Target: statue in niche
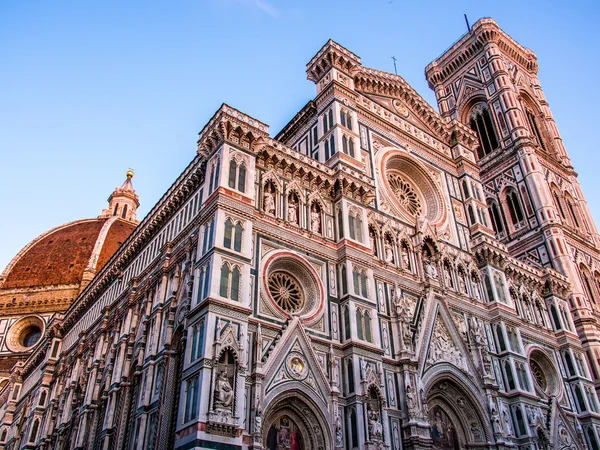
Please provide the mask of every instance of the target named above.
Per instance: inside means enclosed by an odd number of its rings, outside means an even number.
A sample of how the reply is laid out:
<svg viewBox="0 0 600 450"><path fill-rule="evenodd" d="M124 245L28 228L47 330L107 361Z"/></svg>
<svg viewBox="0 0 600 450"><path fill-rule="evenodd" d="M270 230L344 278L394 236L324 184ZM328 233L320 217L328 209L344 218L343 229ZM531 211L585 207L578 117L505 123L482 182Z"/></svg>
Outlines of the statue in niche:
<svg viewBox="0 0 600 450"><path fill-rule="evenodd" d="M388 239L386 239L385 242L384 246L385 254L385 261L388 263L392 264L394 263L394 259L393 250L391 245Z"/></svg>
<svg viewBox="0 0 600 450"><path fill-rule="evenodd" d="M410 271L411 269L410 258L407 246L402 244L401 249L403 267L407 270Z"/></svg>
<svg viewBox="0 0 600 450"><path fill-rule="evenodd" d="M466 294L467 292L465 276L463 271L462 270L458 270L458 283L459 291L462 293Z"/></svg>
<svg viewBox="0 0 600 450"><path fill-rule="evenodd" d="M410 417L414 416L414 413L417 407L416 400L416 395L413 388L411 384L407 383L405 390L407 409Z"/></svg>
<svg viewBox="0 0 600 450"><path fill-rule="evenodd" d="M443 267L444 282L446 287L453 288L453 283L451 275L449 266L446 264L444 264Z"/></svg>
<svg viewBox="0 0 600 450"><path fill-rule="evenodd" d="M404 295L398 286L396 286L394 291L395 297L395 304L396 314L400 323L401 333L400 337L404 350L409 352L413 351L412 346L412 338L411 321L412 317L411 306L409 302Z"/></svg>
<svg viewBox="0 0 600 450"><path fill-rule="evenodd" d="M496 286L496 290L498 295L498 300L503 303L506 303L507 301L505 294L503 277L502 276L500 272L494 272L494 281Z"/></svg>
<svg viewBox="0 0 600 450"><path fill-rule="evenodd" d="M424 261L425 267L425 273L427 278L436 279L437 279L438 275L438 273L434 263L429 259L425 259Z"/></svg>
<svg viewBox="0 0 600 450"><path fill-rule="evenodd" d="M372 251L372 253L376 258L378 255L376 240L376 236L374 231L372 227L369 227L369 238Z"/></svg>
<svg viewBox="0 0 600 450"><path fill-rule="evenodd" d="M296 224L298 224L298 205L295 198L296 197L294 194L290 194L289 198L288 199L288 222Z"/></svg>
<svg viewBox="0 0 600 450"><path fill-rule="evenodd" d="M481 296L479 282L475 277L472 277L471 279L472 281L473 297L478 300L481 300Z"/></svg>
<svg viewBox="0 0 600 450"><path fill-rule="evenodd" d="M220 373L217 378L215 385L215 407L225 409L231 409L233 402L234 396L234 392L230 382L228 378L226 369L221 369Z"/></svg>
<svg viewBox="0 0 600 450"><path fill-rule="evenodd" d="M379 420L379 413L373 409L369 409L368 414L369 434L372 439L381 439L382 435L382 426Z"/></svg>
<svg viewBox="0 0 600 450"><path fill-rule="evenodd" d="M471 338L474 344L478 346L483 346L485 342L484 340L484 336L482 327L478 320L473 316L471 316L470 321L470 330Z"/></svg>
<svg viewBox="0 0 600 450"><path fill-rule="evenodd" d="M320 234L321 232L321 215L319 206L315 203L314 202L311 208L311 230L313 233Z"/></svg>
<svg viewBox="0 0 600 450"><path fill-rule="evenodd" d="M274 190L271 183L265 185L263 197L263 208L264 212L275 216L275 203Z"/></svg>
<svg viewBox="0 0 600 450"><path fill-rule="evenodd" d="M343 444L343 436L342 423L339 414L340 413L336 414L335 430L336 440L336 444L335 442L336 447L341 447Z"/></svg>

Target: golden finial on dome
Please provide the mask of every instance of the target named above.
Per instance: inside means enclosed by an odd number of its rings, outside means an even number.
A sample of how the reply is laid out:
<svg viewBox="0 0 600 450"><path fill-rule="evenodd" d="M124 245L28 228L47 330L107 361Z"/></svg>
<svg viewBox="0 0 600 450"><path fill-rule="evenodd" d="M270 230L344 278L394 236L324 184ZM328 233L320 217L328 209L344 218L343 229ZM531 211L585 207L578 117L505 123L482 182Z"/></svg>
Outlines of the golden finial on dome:
<svg viewBox="0 0 600 450"><path fill-rule="evenodd" d="M134 174L134 172L132 168L130 166L129 169L126 173L127 180L128 179L129 179L133 178Z"/></svg>

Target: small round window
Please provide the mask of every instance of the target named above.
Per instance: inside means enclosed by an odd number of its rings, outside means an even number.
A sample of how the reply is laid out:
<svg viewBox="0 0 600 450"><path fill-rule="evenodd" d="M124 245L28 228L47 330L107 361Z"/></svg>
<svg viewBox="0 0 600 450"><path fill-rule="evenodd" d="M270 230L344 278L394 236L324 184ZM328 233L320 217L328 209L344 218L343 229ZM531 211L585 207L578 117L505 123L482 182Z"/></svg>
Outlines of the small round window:
<svg viewBox="0 0 600 450"><path fill-rule="evenodd" d="M21 336L22 340L21 345L28 348L34 346L39 340L41 336L41 330L38 326L32 325L27 328L22 332Z"/></svg>
<svg viewBox="0 0 600 450"><path fill-rule="evenodd" d="M29 316L21 319L13 324L10 328L7 335L6 342L7 347L13 352L24 352L29 350L40 342L41 339L44 332L44 323L42 319L36 316Z"/></svg>

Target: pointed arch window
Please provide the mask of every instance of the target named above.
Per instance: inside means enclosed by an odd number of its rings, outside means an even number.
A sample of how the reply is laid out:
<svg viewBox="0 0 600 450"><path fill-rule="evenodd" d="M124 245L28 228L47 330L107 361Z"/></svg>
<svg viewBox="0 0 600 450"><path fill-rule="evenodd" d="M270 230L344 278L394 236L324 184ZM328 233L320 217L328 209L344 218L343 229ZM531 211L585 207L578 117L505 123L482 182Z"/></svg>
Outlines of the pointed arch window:
<svg viewBox="0 0 600 450"><path fill-rule="evenodd" d="M580 227L577 214L576 212L575 201L570 198L566 198L566 202L570 215L572 222L573 225L578 228Z"/></svg>
<svg viewBox="0 0 600 450"><path fill-rule="evenodd" d="M235 190L236 184L237 164L235 160L231 160L230 163L229 172L229 176L228 185Z"/></svg>
<svg viewBox="0 0 600 450"><path fill-rule="evenodd" d="M331 135L329 140L330 146L330 151L332 157L336 152L335 145L335 136L333 135Z"/></svg>
<svg viewBox="0 0 600 450"><path fill-rule="evenodd" d="M116 203L114 208L113 215L113 216L117 216L119 208L119 203Z"/></svg>
<svg viewBox="0 0 600 450"><path fill-rule="evenodd" d="M586 296L596 305L596 300L590 279L589 272L586 267L582 264L580 264L580 274L582 282L585 292Z"/></svg>
<svg viewBox="0 0 600 450"><path fill-rule="evenodd" d="M350 339L351 335L350 326L350 314L349 309L346 305L343 309L344 323L344 336L345 340Z"/></svg>
<svg viewBox="0 0 600 450"><path fill-rule="evenodd" d="M327 161L330 157L329 141L326 139L324 144L325 150L325 161Z"/></svg>
<svg viewBox="0 0 600 450"><path fill-rule="evenodd" d="M231 248L232 237L233 223L231 219L227 219L225 223L224 232L224 239L223 246L226 248Z"/></svg>
<svg viewBox="0 0 600 450"><path fill-rule="evenodd" d="M332 128L333 126L333 111L331 108L328 113L329 123L329 128Z"/></svg>
<svg viewBox="0 0 600 450"><path fill-rule="evenodd" d="M29 437L29 442L34 444L37 440L37 436L40 422L39 419L35 419L32 426Z"/></svg>
<svg viewBox="0 0 600 450"><path fill-rule="evenodd" d="M234 236L234 251L240 252L242 247L242 236L243 230L242 225L238 222L235 227Z"/></svg>
<svg viewBox="0 0 600 450"><path fill-rule="evenodd" d="M479 159L491 153L499 147L498 141L493 123L488 109L486 105L481 103L476 105L471 112L471 117L469 123L471 129L477 132L479 138L480 144L478 151Z"/></svg>
<svg viewBox="0 0 600 450"><path fill-rule="evenodd" d="M228 263L223 263L221 267L220 282L219 294L221 297L228 298L235 301L239 301L240 270L238 266L234 266L232 270Z"/></svg>
<svg viewBox="0 0 600 450"><path fill-rule="evenodd" d="M506 204L509 211L509 214L513 225L517 225L524 220L523 212L519 201L517 192L513 189L509 189L505 195Z"/></svg>
<svg viewBox="0 0 600 450"><path fill-rule="evenodd" d="M368 312L365 312L364 317L364 323L363 321L365 333L365 340L368 342L372 342L372 341L371 318Z"/></svg>
<svg viewBox="0 0 600 450"><path fill-rule="evenodd" d="M488 208L492 221L492 225L494 230L497 234L505 232L503 225L502 220L498 206L494 201L488 199Z"/></svg>
<svg viewBox="0 0 600 450"><path fill-rule="evenodd" d="M514 376L512 371L512 367L509 361L505 361L504 365L504 369L506 376L506 380L509 392L511 390L517 389L516 388L516 386Z"/></svg>
<svg viewBox="0 0 600 450"><path fill-rule="evenodd" d="M128 205L126 203L123 208L122 214L122 218L125 219L127 218Z"/></svg>
<svg viewBox="0 0 600 450"><path fill-rule="evenodd" d="M364 339L363 334L363 317L362 312L361 310L357 308L356 311L356 319L357 335L358 339L362 340Z"/></svg>
<svg viewBox="0 0 600 450"><path fill-rule="evenodd" d="M343 265L341 271L341 280L342 290L342 294L346 294L348 291L347 274L347 270L345 265Z"/></svg>
<svg viewBox="0 0 600 450"><path fill-rule="evenodd" d="M350 238L362 243L363 242L362 235L362 222L359 211L355 211L351 210L348 217L349 225L349 230Z"/></svg>
<svg viewBox="0 0 600 450"><path fill-rule="evenodd" d="M546 150L546 147L536 119L532 111L527 108L526 113L527 119L535 141L544 150Z"/></svg>
<svg viewBox="0 0 600 450"><path fill-rule="evenodd" d="M555 206L559 212L562 219L566 219L566 216L563 207L562 202L557 192L555 190L553 193L553 197L555 205Z"/></svg>

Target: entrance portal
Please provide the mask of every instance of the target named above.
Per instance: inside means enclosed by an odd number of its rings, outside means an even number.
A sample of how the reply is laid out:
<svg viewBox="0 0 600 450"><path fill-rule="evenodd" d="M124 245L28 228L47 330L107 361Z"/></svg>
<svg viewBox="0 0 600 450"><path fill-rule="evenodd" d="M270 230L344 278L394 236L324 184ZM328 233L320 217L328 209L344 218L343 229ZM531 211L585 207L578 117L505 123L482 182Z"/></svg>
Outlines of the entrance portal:
<svg viewBox="0 0 600 450"><path fill-rule="evenodd" d="M294 390L290 390L281 394L267 406L263 418L263 447L268 450L332 450L332 435L327 420L319 407L302 393Z"/></svg>

